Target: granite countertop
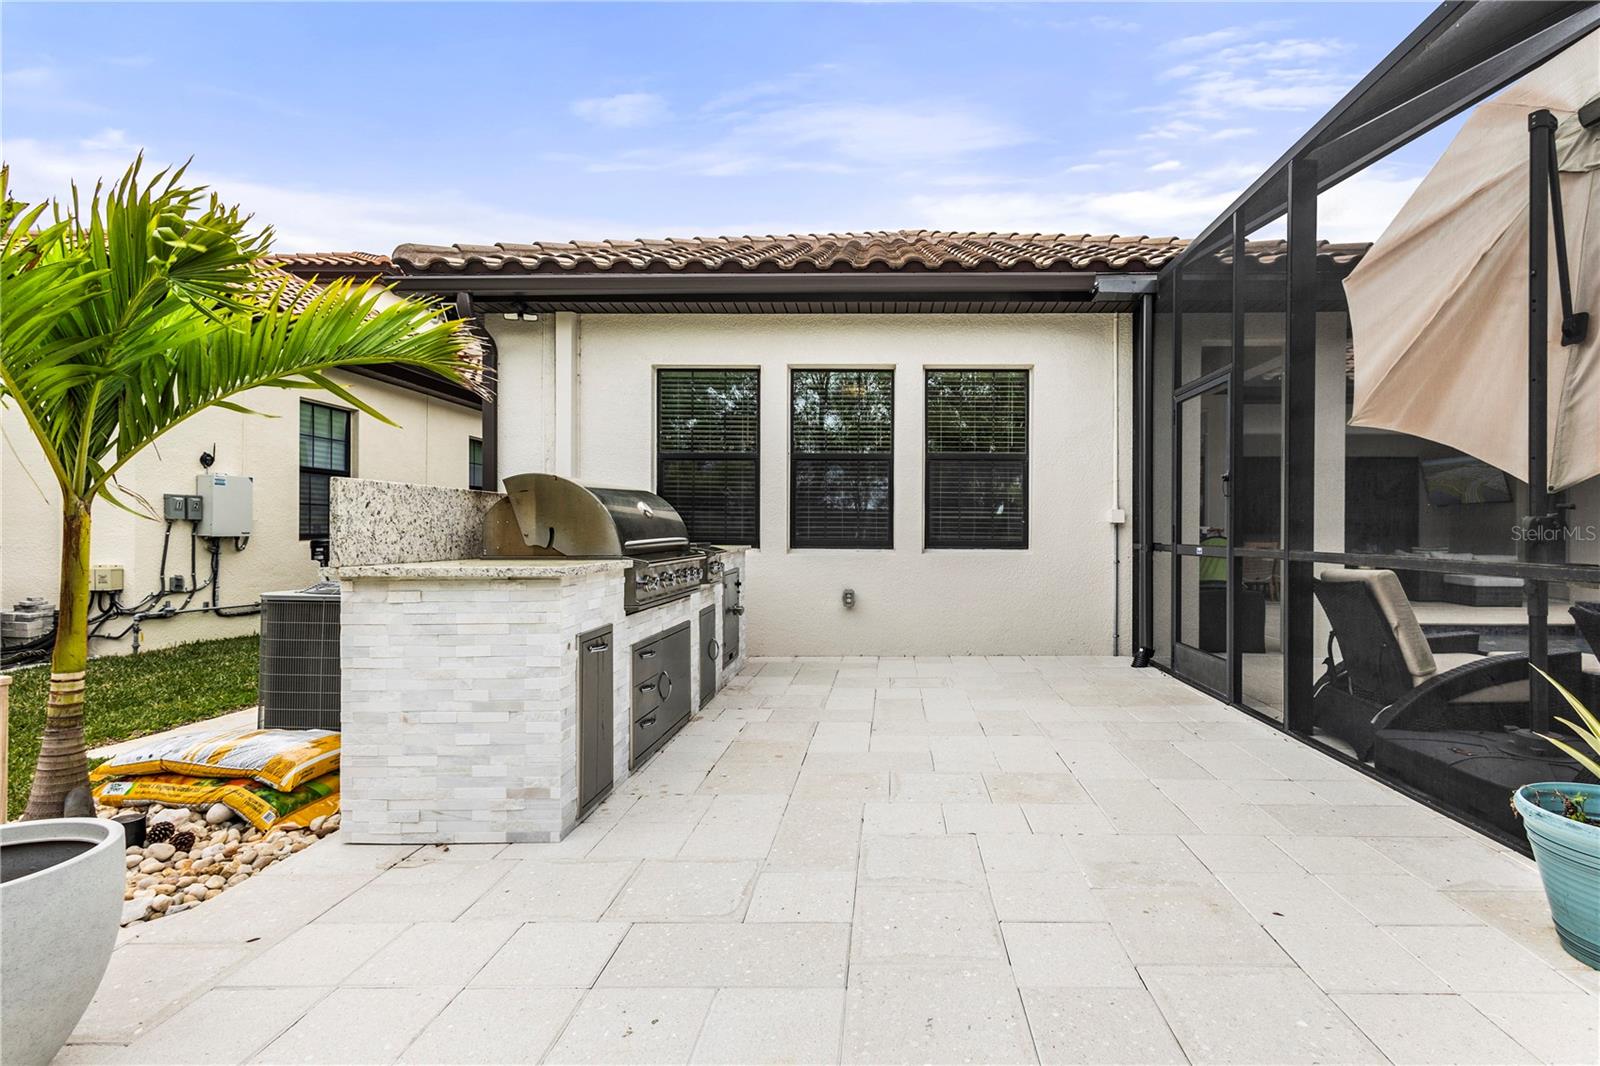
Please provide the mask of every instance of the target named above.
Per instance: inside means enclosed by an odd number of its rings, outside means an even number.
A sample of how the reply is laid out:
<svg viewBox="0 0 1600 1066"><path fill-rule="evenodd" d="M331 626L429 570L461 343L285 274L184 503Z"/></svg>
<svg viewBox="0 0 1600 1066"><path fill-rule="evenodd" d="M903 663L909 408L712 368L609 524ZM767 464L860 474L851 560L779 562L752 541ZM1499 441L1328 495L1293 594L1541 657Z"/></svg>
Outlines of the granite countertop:
<svg viewBox="0 0 1600 1066"><path fill-rule="evenodd" d="M624 570L630 561L621 559L520 558L471 558L423 562L372 563L335 568L336 576L344 580L368 578L398 578L440 580L523 579L528 580L547 580Z"/></svg>

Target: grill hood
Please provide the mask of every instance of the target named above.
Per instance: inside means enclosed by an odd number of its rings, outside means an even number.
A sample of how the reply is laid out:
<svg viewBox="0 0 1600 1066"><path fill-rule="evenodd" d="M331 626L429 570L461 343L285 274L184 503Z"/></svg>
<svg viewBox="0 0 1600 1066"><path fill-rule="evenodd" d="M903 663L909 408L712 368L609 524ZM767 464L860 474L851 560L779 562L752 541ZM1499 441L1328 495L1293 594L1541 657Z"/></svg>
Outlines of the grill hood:
<svg viewBox="0 0 1600 1066"><path fill-rule="evenodd" d="M576 557L618 557L648 555L685 548L689 542L684 522L671 504L653 493L640 490L584 486L564 477L543 473L529 473L504 478L504 485L525 545Z"/></svg>

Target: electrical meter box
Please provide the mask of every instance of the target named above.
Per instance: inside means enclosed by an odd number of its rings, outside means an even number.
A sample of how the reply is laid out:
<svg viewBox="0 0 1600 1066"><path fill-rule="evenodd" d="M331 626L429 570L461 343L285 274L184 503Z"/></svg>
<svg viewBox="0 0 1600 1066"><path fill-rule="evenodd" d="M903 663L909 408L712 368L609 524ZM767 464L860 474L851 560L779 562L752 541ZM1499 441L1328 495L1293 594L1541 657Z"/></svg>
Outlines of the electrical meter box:
<svg viewBox="0 0 1600 1066"><path fill-rule="evenodd" d="M196 535L204 537L225 538L249 536L252 531L253 480L244 475L201 474L196 476L196 493L201 503L201 513L195 528Z"/></svg>
<svg viewBox="0 0 1600 1066"><path fill-rule="evenodd" d="M96 565L91 568L91 591L122 591L125 586L124 570L122 566L108 565Z"/></svg>

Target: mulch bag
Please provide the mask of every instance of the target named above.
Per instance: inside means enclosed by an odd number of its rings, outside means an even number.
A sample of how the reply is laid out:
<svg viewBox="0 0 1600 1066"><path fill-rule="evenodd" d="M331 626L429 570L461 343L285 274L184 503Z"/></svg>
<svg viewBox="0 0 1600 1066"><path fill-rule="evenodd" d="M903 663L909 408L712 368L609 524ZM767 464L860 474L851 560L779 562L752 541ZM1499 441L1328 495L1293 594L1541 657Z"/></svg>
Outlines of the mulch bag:
<svg viewBox="0 0 1600 1066"><path fill-rule="evenodd" d="M156 773L101 781L94 789L96 799L102 804L114 807L135 807L153 804L202 810L216 803L224 804L257 829L265 830L275 827L304 827L317 817L339 811L339 774L333 771L290 791L278 790L249 778L196 777L177 773Z"/></svg>
<svg viewBox="0 0 1600 1066"><path fill-rule="evenodd" d="M91 773L91 781L164 773L217 778L249 777L278 791L293 791L306 782L338 769L341 734L325 730L233 729L204 732L187 732L164 738L157 737L108 759Z"/></svg>

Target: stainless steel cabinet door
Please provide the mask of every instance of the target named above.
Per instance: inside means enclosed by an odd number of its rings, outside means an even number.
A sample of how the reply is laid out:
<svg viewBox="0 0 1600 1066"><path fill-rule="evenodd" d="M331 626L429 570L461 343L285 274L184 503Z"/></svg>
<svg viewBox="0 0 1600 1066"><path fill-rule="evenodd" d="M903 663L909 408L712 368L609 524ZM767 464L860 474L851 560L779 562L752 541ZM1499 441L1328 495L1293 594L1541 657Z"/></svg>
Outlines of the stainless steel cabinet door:
<svg viewBox="0 0 1600 1066"><path fill-rule="evenodd" d="M587 809L609 792L613 782L614 749L612 629L607 627L581 635L579 639L579 718L578 723L580 812Z"/></svg>
<svg viewBox="0 0 1600 1066"><path fill-rule="evenodd" d="M745 609L742 600L742 583L739 569L728 569L723 574L723 618L722 655L724 665L731 664L737 660L740 652L740 621Z"/></svg>
<svg viewBox="0 0 1600 1066"><path fill-rule="evenodd" d="M717 678L721 667L720 644L718 637L717 613L714 605L703 608L699 613L698 630L699 652L698 664L699 674L699 706L703 708L713 697L717 689Z"/></svg>

